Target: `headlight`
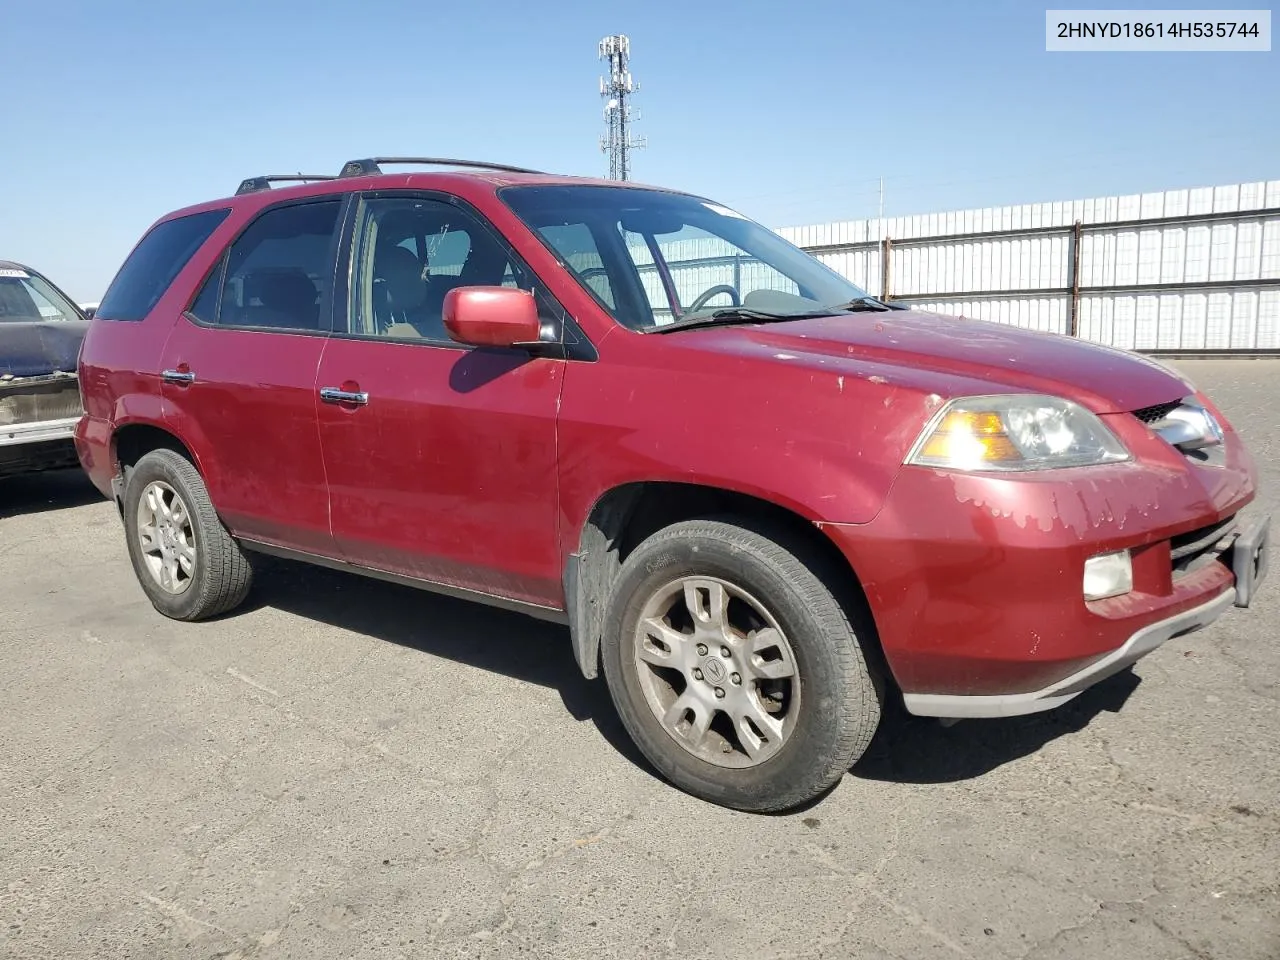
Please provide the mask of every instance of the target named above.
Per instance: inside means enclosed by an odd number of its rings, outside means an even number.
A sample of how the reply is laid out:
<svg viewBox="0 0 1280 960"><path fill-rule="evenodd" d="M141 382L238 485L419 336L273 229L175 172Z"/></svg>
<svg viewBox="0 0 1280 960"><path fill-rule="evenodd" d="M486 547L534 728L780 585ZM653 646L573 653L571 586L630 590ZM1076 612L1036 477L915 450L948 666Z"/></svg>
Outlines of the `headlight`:
<svg viewBox="0 0 1280 960"><path fill-rule="evenodd" d="M1124 446L1093 413L1068 400L1044 395L1001 395L954 399L942 407L926 427L905 459L910 464L966 471L1021 471L1101 464L1128 460L1130 456Z"/></svg>

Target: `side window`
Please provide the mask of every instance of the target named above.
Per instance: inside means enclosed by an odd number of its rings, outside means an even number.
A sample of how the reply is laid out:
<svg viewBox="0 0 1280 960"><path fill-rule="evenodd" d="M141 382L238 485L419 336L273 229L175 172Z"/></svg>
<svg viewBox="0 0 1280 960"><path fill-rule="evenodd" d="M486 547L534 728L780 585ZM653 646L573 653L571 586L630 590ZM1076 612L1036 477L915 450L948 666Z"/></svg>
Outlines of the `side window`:
<svg viewBox="0 0 1280 960"><path fill-rule="evenodd" d="M236 240L207 281L188 312L203 322L219 326L263 329L328 330L324 307L329 302L333 273L334 239L343 199L335 198L284 206L269 210L254 220Z"/></svg>
<svg viewBox="0 0 1280 960"><path fill-rule="evenodd" d="M596 241L589 227L584 223L562 223L543 226L537 230L577 275L611 310L616 308L613 290Z"/></svg>
<svg viewBox="0 0 1280 960"><path fill-rule="evenodd" d="M531 276L513 259L494 231L467 211L439 200L407 198L375 198L364 203L355 241L356 276L352 289L347 332L354 335L455 344L443 326L444 295L458 286L509 286L534 291L545 319L553 316L547 297Z"/></svg>
<svg viewBox="0 0 1280 960"><path fill-rule="evenodd" d="M208 324L213 324L217 322L217 310L226 263L225 254L219 261L203 285L196 299L187 312L202 322Z"/></svg>
<svg viewBox="0 0 1280 960"><path fill-rule="evenodd" d="M146 234L127 258L106 292L95 314L98 318L121 321L141 321L149 314L177 275L200 247L229 214L229 209L218 209L177 218L160 223Z"/></svg>

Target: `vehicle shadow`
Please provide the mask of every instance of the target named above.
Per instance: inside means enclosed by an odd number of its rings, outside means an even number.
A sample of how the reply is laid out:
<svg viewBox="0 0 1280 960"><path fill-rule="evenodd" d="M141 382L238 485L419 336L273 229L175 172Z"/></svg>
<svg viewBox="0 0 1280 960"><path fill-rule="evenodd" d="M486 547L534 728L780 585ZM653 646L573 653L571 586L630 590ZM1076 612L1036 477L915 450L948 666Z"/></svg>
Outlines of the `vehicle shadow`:
<svg viewBox="0 0 1280 960"><path fill-rule="evenodd" d="M993 719L965 720L948 726L935 719L908 715L900 703L891 704L869 749L851 771L856 778L899 783L924 784L950 783L977 778L1005 764L1032 754L1056 738L1083 730L1101 712L1118 712L1142 681L1128 668L1086 690L1073 700L1051 711L1025 716Z"/></svg>
<svg viewBox="0 0 1280 960"><path fill-rule="evenodd" d="M33 514L85 505L106 500L79 467L0 478L0 519L27 514Z"/></svg>
<svg viewBox="0 0 1280 960"><path fill-rule="evenodd" d="M567 712L578 722L591 721L610 745L638 766L653 772L628 736L614 710L602 677L591 681L583 677L573 655L567 627L469 601L444 596L359 575L265 555L254 555L255 580L252 594L237 613L265 605L323 623L557 691Z"/></svg>
<svg viewBox="0 0 1280 960"><path fill-rule="evenodd" d="M247 605L271 607L436 656L558 691L567 712L578 722L591 721L612 748L652 776L658 775L632 742L618 718L603 678L584 679L573 657L567 628L476 603L442 596L357 575L266 556L255 556L255 587ZM850 771L853 778L916 784L942 784L978 778L998 767L1036 752L1051 740L1083 729L1102 711L1118 711L1141 681L1131 670L1100 683L1051 713L1005 719L964 721L948 727L933 719L908 716L897 701L887 705L882 725L866 754Z"/></svg>

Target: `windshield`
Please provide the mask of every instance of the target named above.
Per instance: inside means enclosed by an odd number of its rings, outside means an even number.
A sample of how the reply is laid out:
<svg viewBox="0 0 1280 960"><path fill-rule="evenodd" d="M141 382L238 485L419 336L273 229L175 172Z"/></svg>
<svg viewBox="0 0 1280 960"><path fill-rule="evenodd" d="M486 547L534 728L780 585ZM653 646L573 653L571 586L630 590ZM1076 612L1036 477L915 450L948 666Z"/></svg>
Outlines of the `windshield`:
<svg viewBox="0 0 1280 960"><path fill-rule="evenodd" d="M76 307L44 279L18 267L0 266L0 323L82 320L82 316Z"/></svg>
<svg viewBox="0 0 1280 960"><path fill-rule="evenodd" d="M508 186L499 193L506 204L553 250L576 278L618 322L639 332L703 320L761 320L838 313L867 297L867 293L767 228L713 202L687 195L626 186Z"/></svg>

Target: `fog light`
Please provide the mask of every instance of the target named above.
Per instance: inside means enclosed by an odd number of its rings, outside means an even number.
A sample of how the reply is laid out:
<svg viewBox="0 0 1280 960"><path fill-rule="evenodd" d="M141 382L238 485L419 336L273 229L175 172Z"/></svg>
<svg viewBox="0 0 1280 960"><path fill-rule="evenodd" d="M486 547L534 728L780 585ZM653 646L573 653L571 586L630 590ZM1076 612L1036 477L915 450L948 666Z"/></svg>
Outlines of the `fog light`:
<svg viewBox="0 0 1280 960"><path fill-rule="evenodd" d="M1130 592L1133 587L1132 565L1129 550L1125 550L1090 557L1084 563L1083 590L1085 601L1091 601L1120 595Z"/></svg>

